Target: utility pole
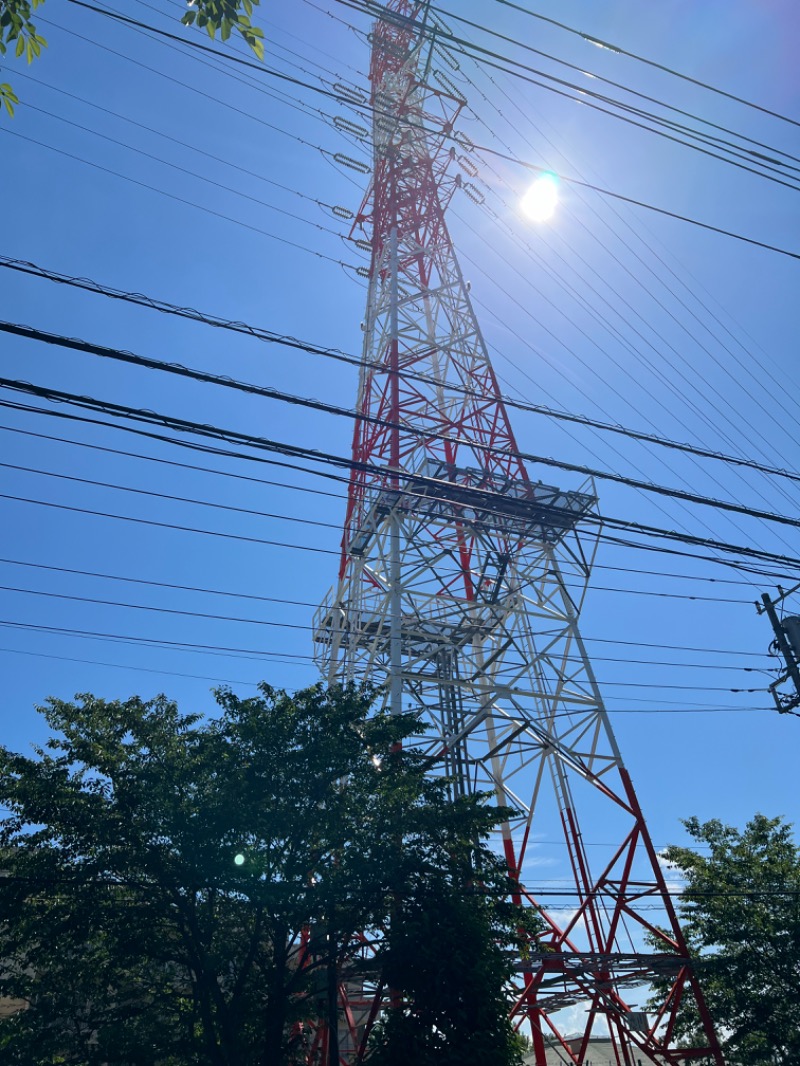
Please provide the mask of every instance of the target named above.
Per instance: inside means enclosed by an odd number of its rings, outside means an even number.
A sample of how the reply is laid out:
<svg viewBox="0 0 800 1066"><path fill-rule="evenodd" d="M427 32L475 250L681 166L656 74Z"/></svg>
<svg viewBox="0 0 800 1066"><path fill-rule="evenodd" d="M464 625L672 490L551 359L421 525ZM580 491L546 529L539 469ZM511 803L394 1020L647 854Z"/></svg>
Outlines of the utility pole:
<svg viewBox="0 0 800 1066"><path fill-rule="evenodd" d="M782 658L786 667L769 687L779 713L790 713L800 717L797 710L800 706L800 617L791 615L780 618L776 609L791 595L800 589L800 583L785 591L778 585L778 596L772 600L767 593L762 594L762 604L755 603L759 614L766 613L775 634L775 639L769 648L772 652ZM787 694L778 690L790 679L796 692Z"/></svg>

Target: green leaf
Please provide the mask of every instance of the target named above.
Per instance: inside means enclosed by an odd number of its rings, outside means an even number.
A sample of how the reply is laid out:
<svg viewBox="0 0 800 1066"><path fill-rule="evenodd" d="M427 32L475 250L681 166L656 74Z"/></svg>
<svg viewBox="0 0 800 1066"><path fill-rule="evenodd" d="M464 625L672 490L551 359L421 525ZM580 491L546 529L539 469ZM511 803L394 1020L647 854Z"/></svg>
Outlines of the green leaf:
<svg viewBox="0 0 800 1066"><path fill-rule="evenodd" d="M19 38L18 36L15 52L16 57L21 56L26 47L25 42L25 38L21 36Z"/></svg>
<svg viewBox="0 0 800 1066"><path fill-rule="evenodd" d="M197 17L197 12L193 9L186 12L182 17L181 22L187 26L191 26L195 21Z"/></svg>
<svg viewBox="0 0 800 1066"><path fill-rule="evenodd" d="M10 117L14 117L14 104L18 103L19 99L14 92L9 83L2 83L0 86L0 99L5 107Z"/></svg>

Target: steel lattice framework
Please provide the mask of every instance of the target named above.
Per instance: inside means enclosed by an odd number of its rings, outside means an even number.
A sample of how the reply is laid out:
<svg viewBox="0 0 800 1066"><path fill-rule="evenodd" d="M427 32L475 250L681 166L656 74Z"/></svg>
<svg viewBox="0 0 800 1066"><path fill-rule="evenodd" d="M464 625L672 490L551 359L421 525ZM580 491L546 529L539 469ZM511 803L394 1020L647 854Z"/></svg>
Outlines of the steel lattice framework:
<svg viewBox="0 0 800 1066"><path fill-rule="evenodd" d="M318 662L327 680L380 682L391 710L421 709L430 723L430 745L461 790L490 790L517 814L503 829L503 849L523 901L541 911L549 930L536 953L520 960L512 1010L520 1026L529 1021L537 1066L544 1066L547 1045L555 1042L565 1062L585 1063L591 1035L609 1031L617 1064L685 1062L688 1058L724 1063L666 886L578 629L578 614L597 544L596 498L591 484L566 492L532 480L522 461L445 220L445 210L469 169L457 123L464 100L438 69L424 2L393 0L372 33L373 178L352 235L371 244L371 262L350 485L338 581L314 619ZM525 882L540 825L563 838L571 889L569 914L552 914ZM342 1063L356 1062L377 1009L367 979L351 976L343 985ZM577 818L580 803L602 809L603 836L616 842L599 869L592 871ZM704 1047L671 1051L678 1006L693 997L705 1030ZM656 978L668 989L660 1009L649 1016L631 1009L624 994ZM578 1003L586 1006L583 1040L567 1042L558 1012Z"/></svg>

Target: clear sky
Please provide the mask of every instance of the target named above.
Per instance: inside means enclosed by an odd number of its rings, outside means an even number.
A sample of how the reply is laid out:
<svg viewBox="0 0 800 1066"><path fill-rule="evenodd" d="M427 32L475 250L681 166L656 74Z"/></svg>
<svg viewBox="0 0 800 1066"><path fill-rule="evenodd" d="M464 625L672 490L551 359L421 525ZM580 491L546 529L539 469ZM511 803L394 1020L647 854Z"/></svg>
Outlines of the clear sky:
<svg viewBox="0 0 800 1066"><path fill-rule="evenodd" d="M6 62L1 73L22 98L15 119L0 118L1 255L358 354L366 290L341 209L357 210L367 178L334 162L335 152L366 160L366 149L334 124L354 115L314 90L212 58L60 0L48 0L37 21L50 46L34 66ZM310 627L313 610L334 580L343 507L341 484L277 466L200 454L120 430L0 407L0 662L3 672L2 743L24 750L45 736L34 706L48 696L170 694L188 708L213 713L212 687L223 680L246 695L261 678L290 689L314 681ZM560 206L549 223L534 225L518 209L532 175L519 165L476 151L472 156L485 204L457 196L448 219L502 385L509 395L798 471L798 261L562 183ZM602 542L581 625L656 844L683 840L679 818L695 815L741 824L756 811L796 819L800 720L770 710L769 624L753 608L761 591L800 580L797 568L760 578L720 564ZM781 248L800 251L796 192L463 57L452 76L472 105L462 127L474 143ZM536 11L797 120L800 116L796 53L800 16L794 0L665 0L659 3L535 0ZM0 318L348 406L355 400L356 370L340 363L2 270L0 274ZM2 376L346 455L349 421L1 334ZM798 484L516 410L511 414L522 450L797 517ZM490 0L446 0L441 6L576 65L798 158L800 128L675 78ZM269 67L315 86L366 85L368 21L334 0L285 0L260 7ZM800 557L799 531L598 482L602 514ZM464 36L587 89L602 83L463 26ZM178 2L118 0L105 6L180 35ZM578 474L531 467L543 481L577 489ZM75 410L1 391L0 400L69 413ZM561 872L548 867L545 831L539 844L543 881ZM603 844L603 827L588 818L587 843ZM600 90L634 104L634 98L604 85Z"/></svg>

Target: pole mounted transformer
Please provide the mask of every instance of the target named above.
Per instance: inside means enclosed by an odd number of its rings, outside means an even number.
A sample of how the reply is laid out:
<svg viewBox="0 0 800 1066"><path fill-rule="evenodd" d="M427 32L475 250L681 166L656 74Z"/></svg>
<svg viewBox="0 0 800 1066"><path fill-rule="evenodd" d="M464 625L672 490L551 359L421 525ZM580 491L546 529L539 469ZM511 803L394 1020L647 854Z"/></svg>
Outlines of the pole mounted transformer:
<svg viewBox="0 0 800 1066"><path fill-rule="evenodd" d="M547 1047L555 1045L563 1062L586 1063L592 1036L610 1036L616 1064L675 1064L697 1059L723 1066L722 1056L662 871L610 724L577 624L596 549L599 525L593 484L568 492L534 480L523 463L445 220L446 208L459 186L475 199L468 139L457 126L465 101L446 73L426 3L390 0L371 33L372 180L350 236L371 249L363 354L338 581L314 618L316 657L326 681L379 684L391 712L418 710L430 726L423 744L460 794L487 790L514 813L502 828L502 847L521 902L541 913L547 932L518 963L509 1007L516 1024L532 1041L535 1066L544 1066ZM342 974L338 1045L341 1064L358 1063L382 1001L367 964ZM559 840L561 899L552 913L532 882L538 868L537 838ZM689 1000L695 1005L702 1037L696 1048L673 1050L677 1012ZM610 847L594 865L581 832L579 808ZM648 1015L625 999L646 996L652 979L663 992L659 1006Z"/></svg>
<svg viewBox="0 0 800 1066"><path fill-rule="evenodd" d="M756 603L756 608L759 614L766 613L774 632L775 638L769 649L784 665L776 679L769 687L778 711L800 717L800 615L787 615L779 616L777 608L781 608L785 600L800 590L800 583L787 591L778 586L778 595L772 600L768 594L762 594L761 604ZM788 682L792 683L794 691L789 693L785 687Z"/></svg>

